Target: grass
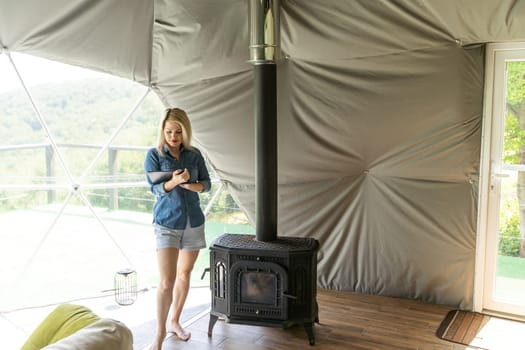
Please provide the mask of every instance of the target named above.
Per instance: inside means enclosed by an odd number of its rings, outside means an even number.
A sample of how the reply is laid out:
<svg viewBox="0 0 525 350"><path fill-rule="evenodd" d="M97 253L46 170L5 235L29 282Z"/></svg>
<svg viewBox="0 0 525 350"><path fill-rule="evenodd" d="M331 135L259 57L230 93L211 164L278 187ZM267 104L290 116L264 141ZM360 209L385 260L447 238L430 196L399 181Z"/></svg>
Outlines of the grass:
<svg viewBox="0 0 525 350"><path fill-rule="evenodd" d="M506 277L508 278L525 280L525 258L506 256L498 256L497 271L497 277Z"/></svg>

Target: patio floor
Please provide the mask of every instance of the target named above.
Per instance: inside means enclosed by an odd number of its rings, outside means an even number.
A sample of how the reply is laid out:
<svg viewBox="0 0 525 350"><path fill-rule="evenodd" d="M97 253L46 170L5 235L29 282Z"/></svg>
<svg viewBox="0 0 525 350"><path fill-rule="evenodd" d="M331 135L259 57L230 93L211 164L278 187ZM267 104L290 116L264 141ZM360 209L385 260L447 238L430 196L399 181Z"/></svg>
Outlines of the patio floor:
<svg viewBox="0 0 525 350"><path fill-rule="evenodd" d="M0 213L0 329L2 349L18 349L34 329L57 304L69 302L86 306L101 316L121 320L133 330L135 341L135 348L140 350L151 341L155 330L155 300L158 278L154 236L152 232L150 214L121 211L111 211L95 208L102 223L85 207L73 205L67 206L60 217L56 215L61 209L59 205L48 205L30 210L19 210ZM114 278L117 271L131 266L137 273L139 296L134 305L120 307L114 300ZM200 311L209 308L209 276L201 281L202 267L196 265L192 278L192 287L183 319L187 320ZM199 258L204 263L210 259L203 249Z"/></svg>
<svg viewBox="0 0 525 350"><path fill-rule="evenodd" d="M140 291L135 303L128 306L121 306L116 303L112 294L104 297L71 301L70 303L81 305L88 307L99 316L119 320L128 326L133 333L135 350L142 350L150 344L155 334L156 322L155 306L156 294L156 288ZM0 314L0 332L2 336L0 348L14 350L20 348L27 338L44 318L57 306L50 305L42 307L32 308ZM193 287L190 291L181 319L184 326L192 324L197 319L209 313L210 299L210 290L206 287Z"/></svg>

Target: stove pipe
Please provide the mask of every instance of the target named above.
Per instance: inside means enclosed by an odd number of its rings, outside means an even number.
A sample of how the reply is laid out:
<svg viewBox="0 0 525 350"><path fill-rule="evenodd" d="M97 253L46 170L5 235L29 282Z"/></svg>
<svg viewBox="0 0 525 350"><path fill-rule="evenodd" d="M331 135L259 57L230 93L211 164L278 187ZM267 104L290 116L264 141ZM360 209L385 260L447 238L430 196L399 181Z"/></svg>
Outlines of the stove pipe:
<svg viewBox="0 0 525 350"><path fill-rule="evenodd" d="M277 180L278 176L277 165L277 100L276 77L276 64L279 57L279 0L249 0L250 24L250 63L254 64L255 116L256 168L256 240L261 241L272 241L277 239Z"/></svg>

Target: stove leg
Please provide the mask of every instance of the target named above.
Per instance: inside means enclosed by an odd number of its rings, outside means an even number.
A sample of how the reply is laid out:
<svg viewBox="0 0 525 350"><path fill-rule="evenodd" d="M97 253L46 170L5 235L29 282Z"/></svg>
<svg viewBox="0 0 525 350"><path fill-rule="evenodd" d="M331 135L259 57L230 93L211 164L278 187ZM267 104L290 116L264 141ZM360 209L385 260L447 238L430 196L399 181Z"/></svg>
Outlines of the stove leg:
<svg viewBox="0 0 525 350"><path fill-rule="evenodd" d="M310 323L304 323L304 327L309 339L309 344L313 346L315 344L315 340L313 330L313 322L308 322Z"/></svg>
<svg viewBox="0 0 525 350"><path fill-rule="evenodd" d="M208 337L211 337L212 335L212 331L215 324L218 319L218 316L217 316L210 314L210 317L208 331Z"/></svg>
<svg viewBox="0 0 525 350"><path fill-rule="evenodd" d="M315 317L314 322L320 324L319 319L319 315L318 310L319 310L317 301L315 301Z"/></svg>

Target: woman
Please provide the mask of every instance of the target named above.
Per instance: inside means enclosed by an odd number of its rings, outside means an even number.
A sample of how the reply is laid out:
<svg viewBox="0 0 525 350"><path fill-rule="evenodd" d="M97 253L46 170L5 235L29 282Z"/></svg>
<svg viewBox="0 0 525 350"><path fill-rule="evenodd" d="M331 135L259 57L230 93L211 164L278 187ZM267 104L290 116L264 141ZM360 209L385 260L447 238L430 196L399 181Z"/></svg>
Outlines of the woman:
<svg viewBox="0 0 525 350"><path fill-rule="evenodd" d="M191 145L192 130L189 118L183 110L176 108L168 108L161 123L158 147L148 150L144 164L145 172L171 172L171 179L155 182L148 174L147 178L151 189L157 200L153 210L153 222L156 238L157 256L160 279L157 295L157 332L151 350L160 350L167 333L173 333L183 341L188 341L191 335L181 327L179 320L189 289L191 272L200 250L206 246L204 231L205 218L200 206L199 193L210 190L211 183L204 159L199 150ZM166 323L171 306L171 318Z"/></svg>

